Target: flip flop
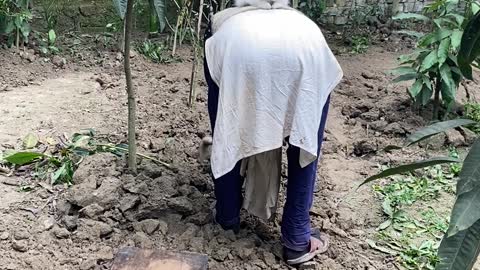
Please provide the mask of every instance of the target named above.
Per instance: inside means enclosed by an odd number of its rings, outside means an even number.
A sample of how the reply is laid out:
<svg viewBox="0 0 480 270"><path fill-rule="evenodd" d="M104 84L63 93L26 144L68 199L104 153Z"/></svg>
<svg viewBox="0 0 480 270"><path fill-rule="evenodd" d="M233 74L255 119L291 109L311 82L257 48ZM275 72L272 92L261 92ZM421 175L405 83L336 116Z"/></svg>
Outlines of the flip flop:
<svg viewBox="0 0 480 270"><path fill-rule="evenodd" d="M310 245L308 249L302 252L298 252L289 250L285 248L284 251L284 255L286 259L287 264L292 265L296 265L304 263L309 261L313 259L314 257L327 251L329 246L329 236L318 229L314 229L311 234Z"/></svg>

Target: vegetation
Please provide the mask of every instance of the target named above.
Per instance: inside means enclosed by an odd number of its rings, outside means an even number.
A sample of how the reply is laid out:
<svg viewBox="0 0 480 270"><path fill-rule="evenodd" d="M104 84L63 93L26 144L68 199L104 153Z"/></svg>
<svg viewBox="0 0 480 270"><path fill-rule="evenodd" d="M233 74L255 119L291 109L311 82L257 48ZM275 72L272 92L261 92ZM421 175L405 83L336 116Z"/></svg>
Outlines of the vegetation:
<svg viewBox="0 0 480 270"><path fill-rule="evenodd" d="M30 0L0 0L0 34L4 34L8 36L8 46L14 45L18 48L21 44L28 43L28 39L31 31L30 21L32 17L31 12L29 8L30 4Z"/></svg>

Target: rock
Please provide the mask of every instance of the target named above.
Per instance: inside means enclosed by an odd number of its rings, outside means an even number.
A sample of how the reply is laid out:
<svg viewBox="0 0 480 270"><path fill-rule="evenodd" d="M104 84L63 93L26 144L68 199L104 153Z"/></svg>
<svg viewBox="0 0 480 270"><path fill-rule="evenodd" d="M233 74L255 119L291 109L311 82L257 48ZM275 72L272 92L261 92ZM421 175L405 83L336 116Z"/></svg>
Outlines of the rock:
<svg viewBox="0 0 480 270"><path fill-rule="evenodd" d="M96 256L97 260L104 261L108 261L113 259L114 258L113 249L110 247L108 246L104 246L106 247L102 247L97 253Z"/></svg>
<svg viewBox="0 0 480 270"><path fill-rule="evenodd" d="M13 234L13 238L16 240L20 240L29 239L31 236L29 232L25 229L21 228L22 229L17 229Z"/></svg>
<svg viewBox="0 0 480 270"><path fill-rule="evenodd" d="M119 52L115 55L117 56L114 58L118 61L121 61L119 62L123 61L123 53Z"/></svg>
<svg viewBox="0 0 480 270"><path fill-rule="evenodd" d="M211 213L207 212L199 212L191 216L187 219L187 221L199 226L202 226L208 224L212 219Z"/></svg>
<svg viewBox="0 0 480 270"><path fill-rule="evenodd" d="M373 73L368 71L365 71L361 73L361 76L366 79L371 80L377 80L381 79L377 75Z"/></svg>
<svg viewBox="0 0 480 270"><path fill-rule="evenodd" d="M89 240L95 240L99 238L104 237L108 235L113 232L113 229L109 224L102 222L89 219L79 219L79 223L77 231L77 235L82 239Z"/></svg>
<svg viewBox="0 0 480 270"><path fill-rule="evenodd" d="M395 122L390 124L385 127L384 132L388 134L394 134L401 135L405 134L405 130L402 127L398 122Z"/></svg>
<svg viewBox="0 0 480 270"><path fill-rule="evenodd" d="M272 266L278 263L277 262L277 261L274 254L270 252L266 251L263 251L262 256L262 258L266 265Z"/></svg>
<svg viewBox="0 0 480 270"><path fill-rule="evenodd" d="M375 121L370 124L371 129L372 129L376 131L382 131L387 127L388 123L387 121L381 120L377 120L379 121Z"/></svg>
<svg viewBox="0 0 480 270"><path fill-rule="evenodd" d="M465 138L462 134L462 133L454 129L450 129L445 132L447 140L446 139L447 144L452 145L450 146L458 147L466 144L466 142Z"/></svg>
<svg viewBox="0 0 480 270"><path fill-rule="evenodd" d="M72 204L69 202L65 200L59 200L56 207L57 213L60 216L64 216L69 215L70 212L72 208Z"/></svg>
<svg viewBox="0 0 480 270"><path fill-rule="evenodd" d="M365 81L364 86L370 89L375 89L375 85L371 83L367 82L366 83Z"/></svg>
<svg viewBox="0 0 480 270"><path fill-rule="evenodd" d="M313 261L309 261L311 262L307 262L300 265L298 269L301 270L314 270L321 269L318 267L320 267L318 263Z"/></svg>
<svg viewBox="0 0 480 270"><path fill-rule="evenodd" d="M477 134L469 129L461 127L460 130L460 131L463 136L464 137L466 146L470 146L471 145L475 142L477 138Z"/></svg>
<svg viewBox="0 0 480 270"><path fill-rule="evenodd" d="M137 182L137 179L130 175L127 175L125 180L124 178L122 182L124 183L122 187L125 190L131 193L144 195L146 194L148 190L148 186L147 185L142 179L138 179L138 180L142 180ZM138 178L143 174L141 174L136 178Z"/></svg>
<svg viewBox="0 0 480 270"><path fill-rule="evenodd" d="M445 144L446 139L446 135L444 133L440 133L425 140L420 142L419 145L424 148L428 148L434 150L439 150L443 148Z"/></svg>
<svg viewBox="0 0 480 270"><path fill-rule="evenodd" d="M136 247L142 248L149 249L153 247L153 243L145 234L141 232L137 232L133 237L133 241L134 241Z"/></svg>
<svg viewBox="0 0 480 270"><path fill-rule="evenodd" d="M63 221L63 223L67 229L71 231L76 229L78 224L78 217L76 216L64 216Z"/></svg>
<svg viewBox="0 0 480 270"><path fill-rule="evenodd" d="M0 240L5 241L3 240L8 240L10 236L8 232L4 232L0 234Z"/></svg>
<svg viewBox="0 0 480 270"><path fill-rule="evenodd" d="M96 260L91 258L89 258L82 262L79 267L80 269L81 270L91 270L95 268L96 264Z"/></svg>
<svg viewBox="0 0 480 270"><path fill-rule="evenodd" d="M379 119L380 117L380 112L376 110L372 110L365 113L361 114L361 118L367 121L375 121Z"/></svg>
<svg viewBox="0 0 480 270"><path fill-rule="evenodd" d="M76 206L85 207L94 202L95 202L95 198L93 194L96 188L96 181L94 177L89 177L82 182L72 186L67 197L68 202Z"/></svg>
<svg viewBox="0 0 480 270"><path fill-rule="evenodd" d="M186 215L192 214L194 210L193 205L190 200L186 197L182 196L184 197L178 197L172 198L168 201L167 205L173 210L176 211L181 214Z"/></svg>
<svg viewBox="0 0 480 270"><path fill-rule="evenodd" d="M52 218L48 218L46 219L42 222L44 230L48 231L49 230L55 225L55 220Z"/></svg>
<svg viewBox="0 0 480 270"><path fill-rule="evenodd" d="M228 249L224 247L219 247L221 248L216 249L212 255L213 258L218 261L223 262L227 258L231 251Z"/></svg>
<svg viewBox="0 0 480 270"><path fill-rule="evenodd" d="M123 212L124 212L135 207L140 201L140 197L137 195L136 194L126 193L122 198L120 201L119 205L119 209Z"/></svg>
<svg viewBox="0 0 480 270"><path fill-rule="evenodd" d="M369 154L371 154L377 152L377 145L371 140L362 140L355 143L354 144L354 154L357 156L363 156Z"/></svg>
<svg viewBox="0 0 480 270"><path fill-rule="evenodd" d="M111 209L113 206L118 205L118 201L120 188L122 184L120 180L116 178L112 177L106 177L102 182L99 188L93 192L93 195L96 203L102 207L106 210Z"/></svg>
<svg viewBox="0 0 480 270"><path fill-rule="evenodd" d="M13 249L20 252L26 252L28 249L28 241L26 240L19 240L17 241L13 241L12 246Z"/></svg>
<svg viewBox="0 0 480 270"><path fill-rule="evenodd" d="M103 73L101 74L93 77L95 81L99 83L102 87L105 87L112 83L113 81L112 77L108 74Z"/></svg>
<svg viewBox="0 0 480 270"><path fill-rule="evenodd" d="M151 219L147 219L140 222L139 223L140 226L142 231L147 234L150 235L151 235L159 228L160 222L157 220Z"/></svg>
<svg viewBox="0 0 480 270"><path fill-rule="evenodd" d="M52 232L54 236L60 239L64 239L69 237L70 236L70 232L65 228L62 228L57 226L57 227L54 228Z"/></svg>
<svg viewBox="0 0 480 270"><path fill-rule="evenodd" d="M61 57L57 55L55 55L52 59L52 63L56 66L61 68L65 66L67 63L66 59Z"/></svg>
<svg viewBox="0 0 480 270"><path fill-rule="evenodd" d="M94 203L82 208L79 212L79 214L84 216L86 217L93 218L97 217L100 214L104 212L104 210L102 207L95 203Z"/></svg>

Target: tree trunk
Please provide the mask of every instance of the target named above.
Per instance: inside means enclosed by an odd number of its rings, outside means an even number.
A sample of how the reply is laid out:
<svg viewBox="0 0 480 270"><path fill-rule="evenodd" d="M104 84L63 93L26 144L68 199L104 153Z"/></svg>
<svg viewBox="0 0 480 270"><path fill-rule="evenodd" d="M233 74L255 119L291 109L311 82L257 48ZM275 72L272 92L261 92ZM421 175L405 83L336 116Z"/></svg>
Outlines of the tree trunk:
<svg viewBox="0 0 480 270"><path fill-rule="evenodd" d="M199 16L198 20L196 36L194 43L194 58L192 66L191 82L190 86L189 101L188 103L189 107L192 107L195 100L196 73L198 58L199 49L200 45L200 39L201 41L200 35L201 25L203 14L203 10L204 0L200 0L199 13L198 11Z"/></svg>
<svg viewBox="0 0 480 270"><path fill-rule="evenodd" d="M434 98L433 111L433 120L439 120L440 99L441 84L441 80L438 78L437 77L435 88Z"/></svg>
<svg viewBox="0 0 480 270"><path fill-rule="evenodd" d="M131 71L130 66L130 40L131 38L132 24L133 6L134 0L128 0L127 4L127 8L125 20L125 33L124 38L125 42L124 49L124 64L126 80L126 87L128 99L128 166L129 170L133 173L137 173L136 152L136 137L135 133L136 111L135 89L133 88Z"/></svg>

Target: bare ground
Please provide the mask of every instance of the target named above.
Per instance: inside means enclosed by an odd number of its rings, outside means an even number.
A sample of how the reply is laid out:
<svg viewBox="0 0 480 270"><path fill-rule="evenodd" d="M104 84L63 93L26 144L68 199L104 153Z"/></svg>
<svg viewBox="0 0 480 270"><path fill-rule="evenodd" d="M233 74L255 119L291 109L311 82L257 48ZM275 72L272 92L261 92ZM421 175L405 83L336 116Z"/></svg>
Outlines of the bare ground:
<svg viewBox="0 0 480 270"><path fill-rule="evenodd" d="M288 269L279 258L279 225L281 221L281 208L277 219L269 224L244 214L241 233L237 236L222 231L212 224L210 209L214 201L210 175L197 162L197 147L202 136L209 133L208 117L206 113L206 87L200 74L195 108L189 110L187 103L191 66L184 51L184 62L167 65L153 64L138 54L133 60L133 73L138 92L138 139L141 152L151 153L159 159L175 164L180 169L177 173L145 161L141 161L141 173L135 177L124 173L125 161L108 154L100 154L86 159L74 176L74 187L39 185L31 192L19 192L20 186L37 182L25 178L0 176L0 269L108 269L116 252L126 246L196 251L208 254L210 269ZM368 54L339 57L346 76L333 96L322 160L318 175L319 180L312 213L313 225L322 228L332 236L332 245L329 251L316 259L320 269L397 269L394 258L370 249L365 242L384 219L378 202L369 188L353 190L366 176L377 171L378 164L398 163L421 156L414 150L393 154L378 151L386 146L400 143L407 134L428 122L412 110L404 85L392 85L384 72L395 66L396 54L374 47ZM68 58L66 64L45 62L43 58L27 59L13 52L0 51L0 83L0 150L15 147L27 133L34 132L44 139L74 132L84 128L95 128L100 134L109 134L113 141L124 141L126 128L126 97L119 55L113 52L91 52ZM469 85L473 96L479 96L479 86ZM464 94L459 93L459 101L464 101ZM444 146L442 140L435 145ZM281 199L283 204L284 194L282 189Z"/></svg>

